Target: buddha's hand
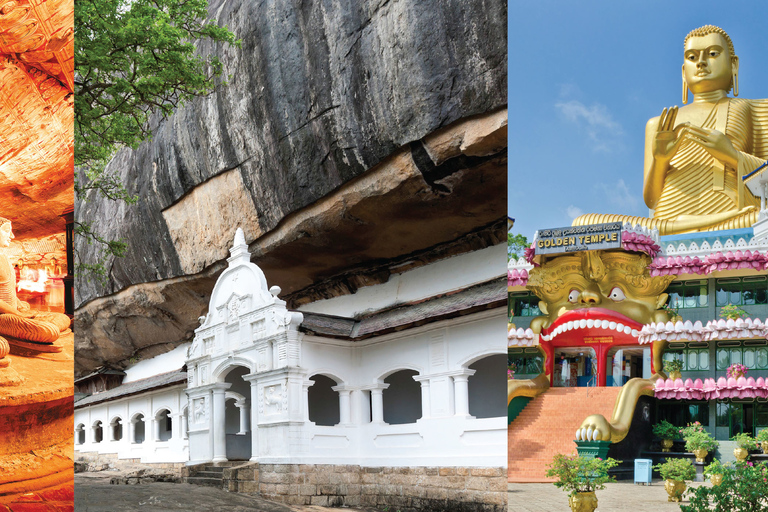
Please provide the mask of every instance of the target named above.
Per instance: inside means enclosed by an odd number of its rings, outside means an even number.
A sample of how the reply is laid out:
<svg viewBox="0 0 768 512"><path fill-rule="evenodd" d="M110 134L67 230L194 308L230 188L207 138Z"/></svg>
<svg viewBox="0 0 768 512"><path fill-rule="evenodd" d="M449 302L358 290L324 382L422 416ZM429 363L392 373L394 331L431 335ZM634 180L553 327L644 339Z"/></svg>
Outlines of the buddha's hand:
<svg viewBox="0 0 768 512"><path fill-rule="evenodd" d="M687 128L683 136L685 139L700 146L704 149L713 157L719 161L733 168L738 167L738 154L731 141L725 134L717 130L704 128L693 125L686 124Z"/></svg>
<svg viewBox="0 0 768 512"><path fill-rule="evenodd" d="M612 429L610 424L604 416L597 414L587 417L582 423L582 424L576 432L576 441L610 441L611 437Z"/></svg>
<svg viewBox="0 0 768 512"><path fill-rule="evenodd" d="M652 143L652 154L654 159L658 162L668 163L675 154L681 143L685 140L684 135L686 125L684 124L677 127L674 125L678 110L678 106L663 109L661 116L658 119L658 123Z"/></svg>

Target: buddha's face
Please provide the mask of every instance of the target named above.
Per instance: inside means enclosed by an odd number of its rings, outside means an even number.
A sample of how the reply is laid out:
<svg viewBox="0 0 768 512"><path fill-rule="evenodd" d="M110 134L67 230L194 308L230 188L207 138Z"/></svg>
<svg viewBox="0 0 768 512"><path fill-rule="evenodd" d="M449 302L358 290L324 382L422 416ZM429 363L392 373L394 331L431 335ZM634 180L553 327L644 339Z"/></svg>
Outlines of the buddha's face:
<svg viewBox="0 0 768 512"><path fill-rule="evenodd" d="M12 228L11 223L8 222L0 226L0 247L7 247L10 245L10 241L15 237L12 232Z"/></svg>
<svg viewBox="0 0 768 512"><path fill-rule="evenodd" d="M691 36L685 44L683 71L684 77L689 89L695 94L723 90L728 91L731 85L733 66L737 66L738 59L730 55L727 42L719 33L711 33L704 36Z"/></svg>

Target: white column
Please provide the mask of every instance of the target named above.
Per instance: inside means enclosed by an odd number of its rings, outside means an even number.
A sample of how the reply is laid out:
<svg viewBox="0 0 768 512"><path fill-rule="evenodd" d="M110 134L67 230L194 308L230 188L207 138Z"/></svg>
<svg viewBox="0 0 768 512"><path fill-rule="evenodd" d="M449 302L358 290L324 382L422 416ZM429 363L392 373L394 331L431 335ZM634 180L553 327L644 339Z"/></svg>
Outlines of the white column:
<svg viewBox="0 0 768 512"><path fill-rule="evenodd" d="M213 422L212 426L213 446L213 457L212 462L223 462L228 460L226 456L226 441L225 418L225 395L226 391L232 384L219 383L213 387L212 414Z"/></svg>
<svg viewBox="0 0 768 512"><path fill-rule="evenodd" d="M114 441L115 440L114 433L114 427L112 423L110 423L107 428L108 432L108 437L106 438L110 441Z"/></svg>
<svg viewBox="0 0 768 512"><path fill-rule="evenodd" d="M183 439L187 439L188 437L188 420L189 408L187 408L187 413L185 414L183 413L179 416L181 416L181 434Z"/></svg>
<svg viewBox="0 0 768 512"><path fill-rule="evenodd" d="M356 389L352 391L351 399L352 403L352 411L351 411L353 422L356 424L366 424L370 422L370 403L364 389Z"/></svg>
<svg viewBox="0 0 768 512"><path fill-rule="evenodd" d="M159 440L157 421L155 417L153 416L150 421L148 432L149 442L153 442ZM145 419L145 436L147 436L147 424Z"/></svg>
<svg viewBox="0 0 768 512"><path fill-rule="evenodd" d="M134 444L135 442L135 435L136 421L135 419L131 419L129 423L128 433L129 435L129 444Z"/></svg>
<svg viewBox="0 0 768 512"><path fill-rule="evenodd" d="M308 389L315 384L315 381L309 380L304 380L302 384L302 407L303 411L302 416L302 420L305 422L309 422L308 401L309 403L308 394Z"/></svg>
<svg viewBox="0 0 768 512"><path fill-rule="evenodd" d="M416 381L420 383L421 394L422 412L422 419L431 418L430 393L430 381L428 376L417 375L413 377Z"/></svg>
<svg viewBox="0 0 768 512"><path fill-rule="evenodd" d="M350 396L351 390L343 385L331 387L332 390L339 392L339 402L340 418L339 425L348 425L352 423L351 416Z"/></svg>
<svg viewBox="0 0 768 512"><path fill-rule="evenodd" d="M372 423L384 423L383 414L383 390L388 388L389 384L380 383L375 387L370 389L371 395Z"/></svg>
<svg viewBox="0 0 768 512"><path fill-rule="evenodd" d="M250 383L250 397L251 427L251 431L252 441L251 439L252 451L250 461L253 462L258 462L258 399L258 395L257 374L248 374L243 376L243 379Z"/></svg>
<svg viewBox="0 0 768 512"><path fill-rule="evenodd" d="M173 415L172 420L172 431L171 440L175 440L183 438L182 432L181 430L183 413L178 413Z"/></svg>
<svg viewBox="0 0 768 512"><path fill-rule="evenodd" d="M248 423L249 409L247 400L237 401L235 403L239 410L239 418L240 422L239 430L238 434L243 434L247 433L248 429Z"/></svg>
<svg viewBox="0 0 768 512"><path fill-rule="evenodd" d="M469 417L468 391L468 378L474 374L476 370L464 370L459 373L452 375L454 383L455 416L460 416Z"/></svg>

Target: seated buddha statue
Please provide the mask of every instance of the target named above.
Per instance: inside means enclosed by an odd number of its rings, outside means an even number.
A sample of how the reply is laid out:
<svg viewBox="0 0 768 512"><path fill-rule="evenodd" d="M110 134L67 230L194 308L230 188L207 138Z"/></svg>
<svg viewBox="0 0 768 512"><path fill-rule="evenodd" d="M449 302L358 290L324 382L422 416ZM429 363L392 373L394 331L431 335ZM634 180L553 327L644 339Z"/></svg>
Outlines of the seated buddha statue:
<svg viewBox="0 0 768 512"><path fill-rule="evenodd" d="M752 100L737 98L739 61L730 38L721 28L708 25L691 31L685 38L682 70L684 107L665 108L660 116L649 120L646 127L643 195L646 204L652 211L652 218L605 214L586 214L575 219L573 225L582 225L622 221L657 229L661 235L698 231L744 228L752 226L757 220L758 199L743 184L742 177L758 167L768 158L768 100ZM687 105L689 91L693 93L693 102Z"/></svg>
<svg viewBox="0 0 768 512"><path fill-rule="evenodd" d="M42 344L50 344L56 341L64 330L69 329L71 320L67 315L53 312L42 312L31 309L29 304L18 299L16 295L16 275L12 265L5 254L0 253L0 335L8 337L8 342L12 345L18 341ZM14 237L11 222L7 219L0 217L0 247L8 247Z"/></svg>

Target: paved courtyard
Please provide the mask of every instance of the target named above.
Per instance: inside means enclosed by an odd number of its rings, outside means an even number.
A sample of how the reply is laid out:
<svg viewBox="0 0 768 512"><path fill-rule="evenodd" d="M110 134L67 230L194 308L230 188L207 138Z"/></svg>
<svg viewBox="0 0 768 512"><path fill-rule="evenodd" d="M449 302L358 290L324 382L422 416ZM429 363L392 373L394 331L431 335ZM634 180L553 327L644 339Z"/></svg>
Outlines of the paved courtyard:
<svg viewBox="0 0 768 512"><path fill-rule="evenodd" d="M598 503L597 512L641 512L653 510L655 512L680 512L680 507L675 503L668 502L668 496L664 488L663 481L655 480L651 486L636 485L631 482L620 482L608 484L604 490L597 491ZM566 491L557 488L552 484L541 484L535 483L525 484L509 483L508 488L509 510L517 512L570 512ZM695 483L691 486L707 485L711 484Z"/></svg>
<svg viewBox="0 0 768 512"><path fill-rule="evenodd" d="M80 512L134 512L138 510L150 512L167 512L174 511L197 512L326 512L343 510L347 512L363 512L362 510L347 508L341 509L316 506L287 506L255 497L229 492L219 489L194 485L158 482L133 485L111 485L108 480L116 473L102 472L100 473L79 473L75 475L75 511Z"/></svg>

